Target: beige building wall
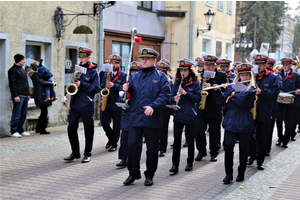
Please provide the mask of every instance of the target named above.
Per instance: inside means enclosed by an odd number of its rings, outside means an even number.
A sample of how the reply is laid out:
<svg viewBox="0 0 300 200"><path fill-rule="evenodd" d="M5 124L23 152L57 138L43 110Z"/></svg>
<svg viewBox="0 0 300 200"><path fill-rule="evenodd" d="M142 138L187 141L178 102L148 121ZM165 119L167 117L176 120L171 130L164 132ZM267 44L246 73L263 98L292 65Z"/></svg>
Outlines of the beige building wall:
<svg viewBox="0 0 300 200"><path fill-rule="evenodd" d="M0 1L0 53L6 55L1 62L1 95L10 96L10 92L8 88L8 82L7 71L14 63L13 56L18 53L25 55L26 48L26 44L38 45L42 45L44 63L51 71L57 84L56 89L58 100L54 102L52 106L48 108L49 114L49 121L51 126L57 125L63 123L64 107L63 101L64 97L65 75L65 63L68 53L67 49L70 48L74 49L79 45L87 46L94 50L91 61L98 62L99 36L99 22L87 16L80 16L71 21L75 15L68 15L66 25L70 23L70 25L65 27L65 31L61 34L62 36L60 39L56 38L56 31L53 19L55 11L59 5L63 10L64 14L71 13L93 13L93 1L4 1ZM10 98L0 99L5 101L5 106L1 106L1 112L9 113L5 119L1 118L0 136L9 135L12 104ZM84 25L88 26L93 30L93 34L73 34L73 30L80 25ZM27 117L36 119L39 115L40 111L31 101Z"/></svg>
<svg viewBox="0 0 300 200"><path fill-rule="evenodd" d="M216 55L217 46L216 45L221 42L220 58L226 58L234 60L234 44L231 42L234 38L236 7L235 6L235 2L231 2L231 14L227 13L228 2L223 0L223 10L218 9L218 1L212 1L212 5L207 5L206 1L193 1L192 20L192 50L191 54L193 59L198 56L202 57L205 54L209 54ZM177 60L183 58L189 58L189 50L190 46L189 42L190 32L190 11L191 1L166 1L166 10L179 11L186 11L186 15L185 18L166 17L166 36L165 34L166 42L172 43L172 45L168 45L170 53L172 70L177 68ZM216 14L213 22L211 31L201 34L197 38L197 28L202 29L207 29L204 13L206 13L209 9ZM207 42L205 48L203 48L203 42ZM206 52L201 51L206 48Z"/></svg>

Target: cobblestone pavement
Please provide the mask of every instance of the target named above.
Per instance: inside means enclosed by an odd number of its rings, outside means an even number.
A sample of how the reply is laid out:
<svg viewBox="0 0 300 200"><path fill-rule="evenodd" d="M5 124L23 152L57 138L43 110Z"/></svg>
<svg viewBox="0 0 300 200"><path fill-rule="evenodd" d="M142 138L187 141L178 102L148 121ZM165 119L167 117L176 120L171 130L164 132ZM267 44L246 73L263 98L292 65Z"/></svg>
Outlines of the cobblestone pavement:
<svg viewBox="0 0 300 200"><path fill-rule="evenodd" d="M184 171L187 155L187 148L182 148L178 175L170 176L168 172L172 165L172 150L169 145L167 155L159 158L158 168L154 180L154 185L150 187L144 187L144 177L135 181L133 185L123 186L123 182L128 176L127 168L119 169L114 166L118 161L118 152L108 152L104 147L107 141L103 128L97 125L99 121L95 121L95 133L93 153L90 163L81 163L81 158L71 162L66 162L62 159L70 155L70 149L66 125L49 128L51 135L42 135L31 132L31 136L19 138L6 137L0 139L0 157L1 161L0 168L0 199L102 199L218 199L300 199L300 138L298 133L298 141L288 143L290 148L284 149L274 145L277 137L274 131L272 151L270 157L266 157L264 171L258 171L255 164L247 167L245 181L240 183L234 182L225 186L222 181L225 176L224 163L224 150L220 152L217 162L210 162L210 156L205 157L201 162L194 162L194 169L189 172ZM79 133L80 137L81 153L83 153L84 143L84 137L82 124L80 124ZM238 157L238 147L235 147L234 180L237 175ZM145 144L141 160L141 172L145 171ZM172 126L170 126L169 137L169 144L173 143L173 133Z"/></svg>

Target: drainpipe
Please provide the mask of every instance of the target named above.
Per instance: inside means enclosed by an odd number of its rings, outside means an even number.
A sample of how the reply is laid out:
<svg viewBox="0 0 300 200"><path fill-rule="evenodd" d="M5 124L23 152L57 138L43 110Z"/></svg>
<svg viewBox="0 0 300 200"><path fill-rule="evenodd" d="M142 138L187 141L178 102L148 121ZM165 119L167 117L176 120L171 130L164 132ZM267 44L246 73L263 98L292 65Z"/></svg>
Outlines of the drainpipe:
<svg viewBox="0 0 300 200"><path fill-rule="evenodd" d="M100 13L99 30L99 56L98 71L102 70L103 58L103 52L104 34L103 19L103 15L104 9L101 9L100 7ZM100 1L100 5L104 4L103 3L103 1Z"/></svg>
<svg viewBox="0 0 300 200"><path fill-rule="evenodd" d="M190 4L190 18L189 33L189 59L193 60L192 59L192 53L193 41L192 43L193 39L193 1L191 1Z"/></svg>

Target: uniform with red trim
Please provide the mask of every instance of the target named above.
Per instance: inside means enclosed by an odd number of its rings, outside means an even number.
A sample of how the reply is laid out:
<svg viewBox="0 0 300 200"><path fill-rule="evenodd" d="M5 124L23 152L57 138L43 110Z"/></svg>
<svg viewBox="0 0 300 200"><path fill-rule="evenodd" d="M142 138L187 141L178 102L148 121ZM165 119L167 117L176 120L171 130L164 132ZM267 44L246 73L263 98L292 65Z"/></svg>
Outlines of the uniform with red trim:
<svg viewBox="0 0 300 200"><path fill-rule="evenodd" d="M122 62L122 57L116 54L109 55L109 59L111 62L113 67L113 71L110 76L110 81L107 83L113 86L106 85L107 73L104 74L103 79L101 85L101 90L107 86L110 92L107 98L107 102L106 109L102 113L102 119L101 123L104 130L108 139L108 141L105 147L108 151L112 152L116 150L120 134L121 122L121 116L122 108L118 107L115 103L121 103L119 96L119 92L123 90L123 85L126 81L127 74L121 71L120 66ZM111 121L113 121L113 127L110 126Z"/></svg>
<svg viewBox="0 0 300 200"><path fill-rule="evenodd" d="M231 83L232 83L234 79L236 76L237 75L233 72L229 70L230 66L230 63L233 61L226 59L220 59L218 60L217 60L216 64L218 64L220 68L220 71L222 71L226 73L227 74L228 82Z"/></svg>
<svg viewBox="0 0 300 200"><path fill-rule="evenodd" d="M206 146L207 146L206 137L206 132L208 126L209 128L209 146L211 158L210 160L213 162L217 161L217 157L219 153L219 150L221 146L221 132L222 110L222 106L216 103L213 97L213 90L207 90L208 94L206 98L205 108L203 110L199 109L197 114L198 118L197 129L196 146L199 152L195 160L200 161L203 157L207 155L207 151ZM220 85L228 82L227 76L224 72L217 70L216 62L218 59L218 57L211 55L205 55L203 58L205 63L204 70L203 74L201 76L202 80L201 84L205 87L213 86L215 84ZM207 80L206 84L203 83L203 75L207 71L215 72L215 77Z"/></svg>
<svg viewBox="0 0 300 200"><path fill-rule="evenodd" d="M277 120L278 138L276 145L280 145L282 142L282 147L286 147L290 139L295 140L295 136L296 122L299 116L300 108L300 101L299 103L300 98L299 94L300 84L300 76L291 69L293 61L291 58L281 58L281 62L283 66L282 70L278 74L281 76L282 80L281 95L286 95L287 92L294 96L294 102L285 103L281 101L278 102L278 116ZM283 134L283 120L285 123L285 131Z"/></svg>
<svg viewBox="0 0 300 200"><path fill-rule="evenodd" d="M187 171L193 170L194 154L195 149L194 144L194 136L196 135L197 109L196 104L201 101L201 87L195 72L191 68L195 62L189 59L181 59L177 61L179 65L176 72L175 81L174 85L172 89L172 95L171 99L172 103L178 102L176 103L180 108L174 116L174 141L172 159L173 166L169 171L174 174L178 173L179 162L180 158L181 144L183 128L185 127L186 140L188 144L188 152L187 165L185 169ZM179 97L179 100L175 99Z"/></svg>
<svg viewBox="0 0 300 200"><path fill-rule="evenodd" d="M262 170L264 169L263 164L265 156L266 148L268 137L269 124L271 119L272 111L272 100L277 97L280 89L280 84L276 76L268 70L266 70L267 64L269 57L261 54L254 55L254 63L258 66L258 70L259 74L256 76L257 94L258 99L257 102L257 109L256 107L257 116L255 122L255 137L251 138L250 150L249 155L250 153L250 158L247 164L251 165L256 158L257 154L257 169Z"/></svg>
<svg viewBox="0 0 300 200"><path fill-rule="evenodd" d="M90 162L91 157L91 153L93 144L94 130L94 111L95 107L94 102L94 98L95 94L99 93L100 89L99 76L97 70L97 64L89 62L90 54L94 52L86 47L78 47L77 49L80 60L80 66L86 69L86 73L82 73L79 80L80 84L78 88L78 92L74 95L73 94L69 117L68 132L69 139L71 146L72 152L70 156L64 159L70 161L80 158L78 135L77 130L80 116L83 120L85 139L85 144L84 157L82 161L84 163Z"/></svg>

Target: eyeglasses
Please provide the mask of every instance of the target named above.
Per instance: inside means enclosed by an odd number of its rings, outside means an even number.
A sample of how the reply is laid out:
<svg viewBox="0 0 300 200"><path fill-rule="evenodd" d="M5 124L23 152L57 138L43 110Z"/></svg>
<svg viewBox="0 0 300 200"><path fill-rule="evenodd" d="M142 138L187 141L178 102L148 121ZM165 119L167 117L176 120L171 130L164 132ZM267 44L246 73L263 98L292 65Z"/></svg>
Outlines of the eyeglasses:
<svg viewBox="0 0 300 200"><path fill-rule="evenodd" d="M86 56L78 56L79 59L85 59L89 57Z"/></svg>

